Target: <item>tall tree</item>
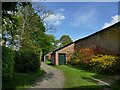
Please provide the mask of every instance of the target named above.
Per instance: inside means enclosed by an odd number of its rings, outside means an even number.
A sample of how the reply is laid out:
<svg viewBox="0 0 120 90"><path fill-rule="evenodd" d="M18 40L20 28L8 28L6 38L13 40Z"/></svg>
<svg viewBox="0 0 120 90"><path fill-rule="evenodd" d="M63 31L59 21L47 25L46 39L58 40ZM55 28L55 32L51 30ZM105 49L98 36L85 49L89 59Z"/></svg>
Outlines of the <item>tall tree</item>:
<svg viewBox="0 0 120 90"><path fill-rule="evenodd" d="M60 45L61 47L66 45L72 42L73 42L71 38L67 35L63 35L59 40L60 41Z"/></svg>
<svg viewBox="0 0 120 90"><path fill-rule="evenodd" d="M18 32L18 21L19 17L18 12L18 7L16 7L21 3L14 2L3 2L2 5L2 18L3 16L2 21L2 28L3 32L2 35L4 37L2 37L4 40L6 45L7 43L7 46L12 47L10 48L14 49L15 42L15 38L18 38L16 36ZM23 2L21 4L24 6L29 4L31 3Z"/></svg>
<svg viewBox="0 0 120 90"><path fill-rule="evenodd" d="M61 47L60 46L59 44L60 44L58 39L54 39L53 43L53 47L51 51L53 51Z"/></svg>
<svg viewBox="0 0 120 90"><path fill-rule="evenodd" d="M11 11L9 12L14 20L15 21L11 23L11 22L10 18L9 18L5 16L3 20L4 24L3 22L3 28L4 30L3 35L5 32L5 38L6 36L8 40L10 38L9 44L11 44L8 46L12 47L10 46L17 47L19 51L21 47L21 49L31 48L37 51L40 51L40 49L43 53L43 55L49 52L53 46L52 44L54 41L54 36L46 34L47 29L44 25L44 20L49 14L50 16L50 12L49 12L43 8L41 8L37 13L36 11L32 6L30 3L17 3L16 6L17 11L13 12L15 13L13 15ZM8 11L3 10L4 13L5 11L5 13Z"/></svg>
<svg viewBox="0 0 120 90"><path fill-rule="evenodd" d="M2 28L3 32L2 35L3 37L1 38L5 41L5 45L7 41L8 45L12 47L13 50L14 45L14 41L16 29L17 23L16 25L17 21L15 17L14 19L15 15L16 11L17 13L17 8L16 4L18 3L14 2L3 2L2 5Z"/></svg>

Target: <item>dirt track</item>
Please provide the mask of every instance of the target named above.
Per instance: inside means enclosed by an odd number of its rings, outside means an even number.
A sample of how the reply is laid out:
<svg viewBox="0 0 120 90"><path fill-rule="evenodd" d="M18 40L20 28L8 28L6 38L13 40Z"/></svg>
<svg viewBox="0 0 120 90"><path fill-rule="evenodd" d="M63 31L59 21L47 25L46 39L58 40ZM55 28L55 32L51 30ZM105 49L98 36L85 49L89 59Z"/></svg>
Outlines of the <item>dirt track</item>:
<svg viewBox="0 0 120 90"><path fill-rule="evenodd" d="M41 64L42 70L43 68L46 72L45 76L42 78L41 78L38 80L36 82L29 90L31 90L37 88L59 88L59 89L64 87L64 77L63 72L58 69L55 68L51 66L47 65L46 64L42 62Z"/></svg>

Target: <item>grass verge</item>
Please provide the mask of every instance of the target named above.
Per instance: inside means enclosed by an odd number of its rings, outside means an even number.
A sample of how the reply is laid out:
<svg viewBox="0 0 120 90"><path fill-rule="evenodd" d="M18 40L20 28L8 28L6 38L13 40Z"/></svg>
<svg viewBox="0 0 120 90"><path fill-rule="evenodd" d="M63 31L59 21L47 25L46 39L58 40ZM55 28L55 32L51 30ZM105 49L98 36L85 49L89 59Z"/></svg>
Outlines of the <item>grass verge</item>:
<svg viewBox="0 0 120 90"><path fill-rule="evenodd" d="M101 88L107 87L109 86L102 85L98 85L97 82L93 81L91 81L92 76L93 76L97 73L94 73L80 69L75 68L64 65L58 65L60 66L55 66L64 72L65 80L65 86L63 86L67 89L71 89L72 90L78 88L81 90L104 90Z"/></svg>
<svg viewBox="0 0 120 90"><path fill-rule="evenodd" d="M45 73L44 70L39 70L39 71L34 73L30 73L24 74L26 73L14 73L13 78L12 80L8 81L3 81L2 83L3 85L2 86L3 90L9 90L7 89L18 90L24 90L25 88L29 88L35 81L36 79L42 77L44 74Z"/></svg>

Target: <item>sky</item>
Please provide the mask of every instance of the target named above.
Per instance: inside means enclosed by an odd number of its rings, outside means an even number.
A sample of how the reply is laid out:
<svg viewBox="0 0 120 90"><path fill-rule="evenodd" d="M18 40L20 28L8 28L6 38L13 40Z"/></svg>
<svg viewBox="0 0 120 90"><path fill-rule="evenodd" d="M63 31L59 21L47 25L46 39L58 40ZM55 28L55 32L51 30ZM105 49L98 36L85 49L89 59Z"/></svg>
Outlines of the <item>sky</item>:
<svg viewBox="0 0 120 90"><path fill-rule="evenodd" d="M52 34L58 39L63 35L69 35L73 41L77 40L81 38L83 38L107 27L112 25L117 22L118 22L118 16L119 18L118 11L118 3L116 2L44 2L43 4L48 8L54 12L54 13L48 16L44 21L45 22L49 23L55 26L56 29L54 33L49 33ZM38 5L41 3L37 2L37 6Z"/></svg>

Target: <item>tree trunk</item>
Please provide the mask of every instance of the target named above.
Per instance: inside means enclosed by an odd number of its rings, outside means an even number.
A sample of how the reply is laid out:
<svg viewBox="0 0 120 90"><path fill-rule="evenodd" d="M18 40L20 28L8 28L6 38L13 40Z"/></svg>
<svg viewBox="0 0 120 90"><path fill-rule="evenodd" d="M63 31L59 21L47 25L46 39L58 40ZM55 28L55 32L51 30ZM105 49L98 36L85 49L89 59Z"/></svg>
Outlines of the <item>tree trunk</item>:
<svg viewBox="0 0 120 90"><path fill-rule="evenodd" d="M39 52L40 62L40 66L41 68L41 64L42 56L42 51Z"/></svg>
<svg viewBox="0 0 120 90"><path fill-rule="evenodd" d="M20 44L23 38L23 36L25 29L25 25L27 18L28 17L26 17L22 25L22 29L21 32L18 43L18 52L20 49Z"/></svg>

